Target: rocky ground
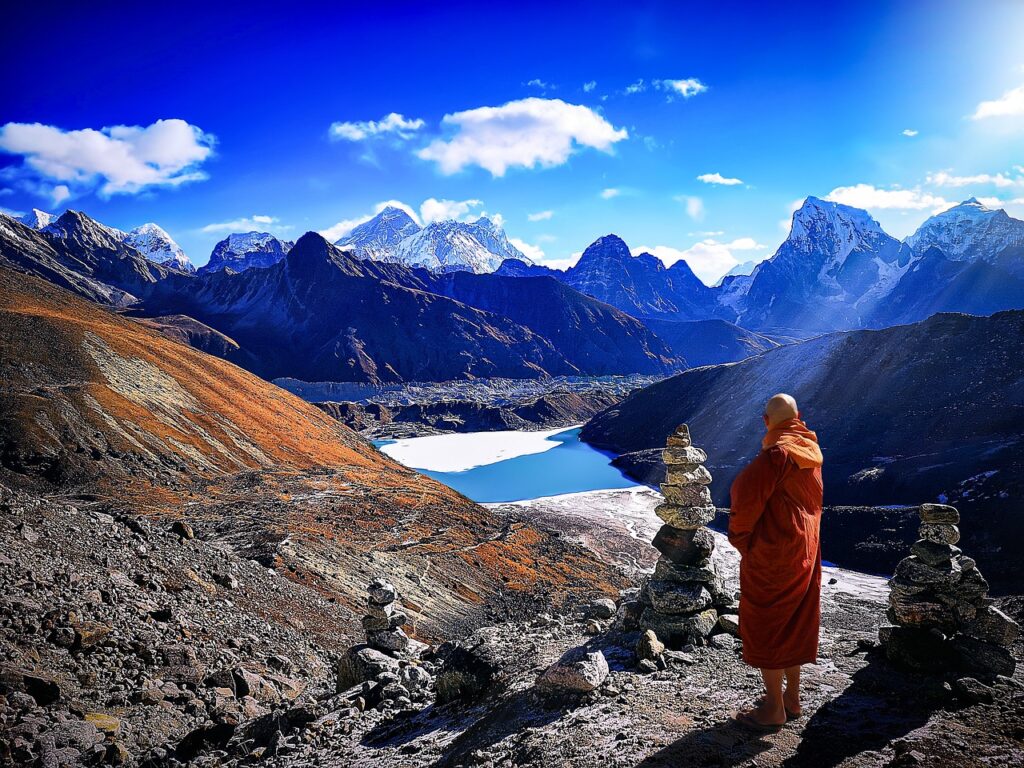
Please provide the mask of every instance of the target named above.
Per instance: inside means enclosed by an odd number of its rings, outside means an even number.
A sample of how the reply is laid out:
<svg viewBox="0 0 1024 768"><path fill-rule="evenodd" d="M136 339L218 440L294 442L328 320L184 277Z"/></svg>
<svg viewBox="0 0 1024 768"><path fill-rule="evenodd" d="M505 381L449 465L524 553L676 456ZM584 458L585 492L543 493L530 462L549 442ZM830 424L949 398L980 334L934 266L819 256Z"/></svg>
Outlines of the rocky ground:
<svg viewBox="0 0 1024 768"><path fill-rule="evenodd" d="M821 661L806 671L805 715L772 735L751 734L730 723L730 715L758 694L758 675L742 663L734 637L718 634L711 645L665 653L660 669L643 672L634 653L638 637L605 613L571 604L553 615L539 605L532 617L498 622L468 637L453 635L378 680L339 692L338 664L354 641L350 609L335 603L329 593L303 585L215 543L192 538L184 525L109 514L3 490L0 500L0 760L7 765L127 764L152 766L261 764L287 766L593 766L745 765L868 766L905 765L1018 766L1024 753L1024 683L1021 676L981 681L907 673L891 666L875 645L888 591L883 579L831 568L825 572ZM657 496L642 490L589 494L492 507L492 511L559 527L564 535L585 545L637 584ZM593 691L574 695L539 684L538 676L561 656L581 649L602 651L610 670ZM468 670L463 649L491 648L486 656L486 688L475 696L452 694L449 669ZM622 522L599 513L598 534L584 526L581 510L629 507ZM723 569L735 584L736 554L720 541ZM1001 607L1019 617L1021 601L1007 598Z"/></svg>

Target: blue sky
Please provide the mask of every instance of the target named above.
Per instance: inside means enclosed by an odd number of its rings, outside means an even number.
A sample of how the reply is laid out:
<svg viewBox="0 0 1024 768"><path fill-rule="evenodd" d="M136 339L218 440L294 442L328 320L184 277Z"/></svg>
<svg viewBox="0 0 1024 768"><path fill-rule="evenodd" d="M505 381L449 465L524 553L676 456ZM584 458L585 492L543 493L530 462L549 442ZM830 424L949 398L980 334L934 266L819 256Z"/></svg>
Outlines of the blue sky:
<svg viewBox="0 0 1024 768"><path fill-rule="evenodd" d="M794 202L811 194L867 207L892 234L903 237L935 210L974 195L1024 218L1024 3L996 0L984 2L898 2L771 4L606 3L292 4L285 11L251 2L244 11L158 4L25 4L6 13L7 41L0 56L8 86L0 111L0 204L8 211L80 209L122 230L153 220L169 231L198 265L227 232L262 228L291 239L310 229L337 235L388 200L401 201L421 217L499 215L510 236L547 264L564 265L599 235L614 231L635 248L646 246L668 261L683 257L709 282L736 262L767 257L781 241Z"/></svg>

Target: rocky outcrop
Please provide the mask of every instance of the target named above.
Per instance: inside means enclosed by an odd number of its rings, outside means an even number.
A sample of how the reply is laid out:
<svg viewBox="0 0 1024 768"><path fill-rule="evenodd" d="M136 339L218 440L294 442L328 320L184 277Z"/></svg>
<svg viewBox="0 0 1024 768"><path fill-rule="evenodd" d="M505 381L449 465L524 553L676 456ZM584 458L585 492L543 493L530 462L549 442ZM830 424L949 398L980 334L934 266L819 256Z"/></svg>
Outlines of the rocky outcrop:
<svg viewBox="0 0 1024 768"><path fill-rule="evenodd" d="M925 504L920 507L919 538L912 547L912 554L901 561L890 584L888 618L893 624L880 627L879 636L890 659L918 669L944 671L951 667L958 667L981 674L1012 676L1016 663L1010 649L1020 633L1017 623L995 607L988 597L988 585L972 558L964 556L958 547L960 515L955 507L938 504Z"/></svg>

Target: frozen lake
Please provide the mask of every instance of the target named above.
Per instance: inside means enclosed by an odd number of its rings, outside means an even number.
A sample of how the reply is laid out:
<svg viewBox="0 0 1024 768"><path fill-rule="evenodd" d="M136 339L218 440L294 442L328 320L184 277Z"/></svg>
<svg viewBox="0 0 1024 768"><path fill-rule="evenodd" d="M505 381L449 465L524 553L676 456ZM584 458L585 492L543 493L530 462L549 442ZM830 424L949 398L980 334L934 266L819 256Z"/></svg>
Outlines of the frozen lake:
<svg viewBox="0 0 1024 768"><path fill-rule="evenodd" d="M482 503L509 502L597 490L636 488L638 484L609 463L614 456L597 450L579 440L579 428L538 432L508 431L453 434L398 440L381 440L374 443L387 455L453 488L473 500Z"/></svg>

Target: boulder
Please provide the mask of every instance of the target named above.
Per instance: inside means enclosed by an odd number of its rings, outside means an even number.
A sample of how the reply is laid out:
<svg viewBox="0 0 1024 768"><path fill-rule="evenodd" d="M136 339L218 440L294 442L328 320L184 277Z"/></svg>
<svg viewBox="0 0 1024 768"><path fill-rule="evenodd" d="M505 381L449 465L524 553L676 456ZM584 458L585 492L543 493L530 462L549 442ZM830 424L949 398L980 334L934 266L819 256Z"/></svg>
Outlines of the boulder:
<svg viewBox="0 0 1024 768"><path fill-rule="evenodd" d="M588 617L600 619L608 619L615 615L617 608L615 601L609 598L598 598L587 605L585 612Z"/></svg>
<svg viewBox="0 0 1024 768"><path fill-rule="evenodd" d="M668 560L676 564L689 565L699 562L711 556L714 549L715 541L713 533L708 528L700 528L693 530L677 528L670 525L663 525L656 534L652 543L655 548Z"/></svg>
<svg viewBox="0 0 1024 768"><path fill-rule="evenodd" d="M498 694L507 686L510 675L509 671L514 661L513 653L496 627L487 627L476 631L462 642L445 643L437 652L442 661L441 668L436 681L437 700L444 702L460 699L475 699L487 694Z"/></svg>
<svg viewBox="0 0 1024 768"><path fill-rule="evenodd" d="M75 632L75 647L85 650L92 649L103 641L112 631L111 627L100 622L92 621L83 621L74 628Z"/></svg>
<svg viewBox="0 0 1024 768"><path fill-rule="evenodd" d="M713 561L708 560L696 565L682 565L674 563L662 556L656 563L652 579L657 580L680 582L691 582L705 584L710 584L721 577Z"/></svg>
<svg viewBox="0 0 1024 768"><path fill-rule="evenodd" d="M702 507L713 506L709 487L701 485L676 485L665 483L660 486L662 493L668 503L679 506L685 506Z"/></svg>
<svg viewBox="0 0 1024 768"><path fill-rule="evenodd" d="M919 511L920 519L926 523L947 524L958 525L960 522L960 516L958 510L954 507L948 505L928 503L921 505Z"/></svg>
<svg viewBox="0 0 1024 768"><path fill-rule="evenodd" d="M955 629L956 623L955 616L948 606L934 599L918 595L912 596L906 596L896 592L890 592L888 616L890 620L904 626L927 629L936 628L947 632Z"/></svg>
<svg viewBox="0 0 1024 768"><path fill-rule="evenodd" d="M1018 623L994 606L989 605L977 611L975 618L963 627L964 634L975 639L999 645L1007 648L1013 645L1020 632L1020 627Z"/></svg>
<svg viewBox="0 0 1024 768"><path fill-rule="evenodd" d="M894 577L898 581L930 586L934 588L950 587L955 584L961 579L962 573L959 563L953 560L947 567L939 567L928 565L922 561L916 556L912 555L901 560L896 566Z"/></svg>
<svg viewBox="0 0 1024 768"><path fill-rule="evenodd" d="M952 639L952 646L958 654L960 663L964 669L988 675L1003 675L1007 677L1012 677L1016 663L1014 658L1008 649L994 643L987 642L963 635L958 635Z"/></svg>
<svg viewBox="0 0 1024 768"><path fill-rule="evenodd" d="M699 644L711 633L717 624L718 614L715 609L708 609L692 615L670 615L662 614L650 607L644 610L640 620L641 626L653 630L659 638L668 646L675 648L679 648L688 643Z"/></svg>
<svg viewBox="0 0 1024 768"><path fill-rule="evenodd" d="M679 529L697 529L707 525L714 519L717 511L714 506L702 506L698 507L688 506L679 506L669 503L662 503L655 508L655 512L659 518L669 525Z"/></svg>
<svg viewBox="0 0 1024 768"><path fill-rule="evenodd" d="M646 659L654 661L663 654L666 649L664 643L661 642L654 631L648 629L641 634L636 644L635 649L636 656L640 659Z"/></svg>
<svg viewBox="0 0 1024 768"><path fill-rule="evenodd" d="M582 648L576 648L571 650L545 670L538 679L537 684L540 689L553 693L582 694L597 689L609 675L609 667L603 654L600 650L593 651Z"/></svg>
<svg viewBox="0 0 1024 768"><path fill-rule="evenodd" d="M723 631L738 636L739 632L739 616L736 614L723 614L719 616L718 623L719 628Z"/></svg>
<svg viewBox="0 0 1024 768"><path fill-rule="evenodd" d="M351 647L339 662L337 670L337 682L336 691L341 692L365 681L374 680L383 672L392 672L397 673L399 666L398 660L365 645Z"/></svg>
<svg viewBox="0 0 1024 768"><path fill-rule="evenodd" d="M643 604L638 600L624 600L619 606L616 615L616 625L623 631L629 632L634 631L640 627L640 618L644 609Z"/></svg>

